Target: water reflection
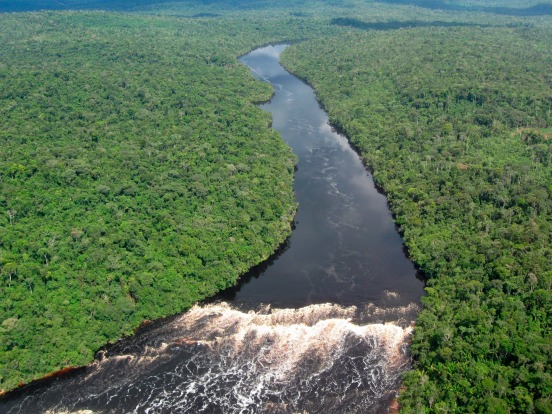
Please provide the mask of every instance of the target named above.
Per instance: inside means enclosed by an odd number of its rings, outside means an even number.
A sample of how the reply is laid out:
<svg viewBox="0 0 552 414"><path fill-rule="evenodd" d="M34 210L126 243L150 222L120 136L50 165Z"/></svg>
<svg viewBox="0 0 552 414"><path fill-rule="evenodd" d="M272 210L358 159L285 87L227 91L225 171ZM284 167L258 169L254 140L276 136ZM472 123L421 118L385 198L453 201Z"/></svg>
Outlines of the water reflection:
<svg viewBox="0 0 552 414"><path fill-rule="evenodd" d="M290 238L290 247L264 272L262 277L243 285L233 298L233 304L242 308L255 308L260 302L280 307L298 307L316 303L332 302L346 306L367 303L386 305L390 301L385 292L396 291L402 305L419 301L424 286L415 278L416 270L404 254L401 239L397 233L384 196L375 189L371 176L367 172L358 156L351 148L346 138L331 128L326 114L317 103L312 88L287 72L278 62L280 54L287 46L281 45L257 49L240 60L250 67L255 76L274 85L275 94L271 101L261 107L273 115L273 128L277 129L299 158L295 181L295 190L299 206L295 229Z"/></svg>

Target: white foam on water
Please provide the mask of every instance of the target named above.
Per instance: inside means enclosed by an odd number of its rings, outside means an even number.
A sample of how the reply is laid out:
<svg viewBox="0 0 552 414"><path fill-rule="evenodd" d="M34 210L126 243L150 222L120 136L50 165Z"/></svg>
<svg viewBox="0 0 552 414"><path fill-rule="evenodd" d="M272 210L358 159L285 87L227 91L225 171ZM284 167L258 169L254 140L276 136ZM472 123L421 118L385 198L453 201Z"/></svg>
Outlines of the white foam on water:
<svg viewBox="0 0 552 414"><path fill-rule="evenodd" d="M196 306L173 320L146 331L127 343L123 343L104 353L88 367L85 374L57 382L53 386L25 399L25 403L8 413L33 412L31 407L41 407L40 412L51 414L71 413L90 414L96 412L153 413L263 413L330 412L364 413L377 412L387 403L399 386L400 376L410 364L407 348L412 329L409 325L417 309L415 305L386 309L369 305L361 309L330 304L318 304L296 309L273 309L266 306L257 311L242 311L224 303ZM383 323L394 320L398 323Z"/></svg>
<svg viewBox="0 0 552 414"><path fill-rule="evenodd" d="M197 305L174 322L174 327L186 335L186 344L194 342L202 345L202 351L193 359L195 372L178 368L173 372L175 380L168 391L158 395L147 404L151 406L178 409L184 412L217 412L232 413L281 412L285 413L305 409L316 411L326 408L351 410L366 409L381 400L396 386L399 375L410 364L405 345L411 334L411 328L382 323L361 325L351 322L358 313L357 307L342 307L330 304L313 305L298 309L275 309L265 308L258 312L243 312L224 303L201 307ZM369 313L378 314L374 307Z"/></svg>

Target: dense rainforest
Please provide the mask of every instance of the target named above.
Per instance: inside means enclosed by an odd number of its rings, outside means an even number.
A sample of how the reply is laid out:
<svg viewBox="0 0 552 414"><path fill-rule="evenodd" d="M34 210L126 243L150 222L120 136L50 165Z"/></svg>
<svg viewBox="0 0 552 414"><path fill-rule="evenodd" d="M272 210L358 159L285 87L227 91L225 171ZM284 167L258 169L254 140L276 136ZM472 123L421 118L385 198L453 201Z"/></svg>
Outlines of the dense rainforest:
<svg viewBox="0 0 552 414"><path fill-rule="evenodd" d="M312 84L335 125L344 130L372 168L376 182L384 188L413 261L420 266L427 278L427 293L414 332L412 351L416 369L407 374L401 399L402 412L512 412L551 412L551 362L552 204L552 143L549 129L552 123L552 37L551 31L521 29L419 28L384 32L362 31L306 42L284 51L283 64Z"/></svg>
<svg viewBox="0 0 552 414"><path fill-rule="evenodd" d="M292 186L295 157L275 132L269 129L270 117L253 104L270 98L271 88L254 80L235 58L262 40L262 31L242 29L163 18L71 12L62 14L1 15L0 88L0 277L0 388L6 389L67 365L87 364L100 346L132 331L141 321L178 313L193 303L235 283L239 275L269 256L288 235L295 208Z"/></svg>
<svg viewBox="0 0 552 414"><path fill-rule="evenodd" d="M65 11L0 14L0 389L10 389L61 367L88 363L98 348L134 330L141 321L174 314L236 282L240 274L269 256L288 235L295 210L292 187L295 158L270 126L270 118L254 105L272 95L269 87L254 80L235 57L268 42L299 41L282 55L286 67L312 84L335 125L346 132L385 191L411 257L427 276L427 292L411 343L415 369L407 374L400 400L403 412L552 412L551 347L552 209L552 29L548 2L538 1L360 1L287 1L275 5L265 1L154 1L116 2L74 0L53 8L131 8L139 13ZM0 2L0 11L43 8L48 1Z"/></svg>

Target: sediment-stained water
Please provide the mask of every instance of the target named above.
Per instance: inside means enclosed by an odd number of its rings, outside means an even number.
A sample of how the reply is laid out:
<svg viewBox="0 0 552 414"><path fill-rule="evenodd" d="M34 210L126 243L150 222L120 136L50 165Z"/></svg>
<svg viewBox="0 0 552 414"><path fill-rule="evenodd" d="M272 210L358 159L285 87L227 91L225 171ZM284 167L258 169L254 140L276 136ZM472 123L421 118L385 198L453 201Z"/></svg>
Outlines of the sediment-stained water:
<svg viewBox="0 0 552 414"><path fill-rule="evenodd" d="M372 306L361 308L322 304L293 309L272 309L267 306L256 312L242 312L225 303L196 306L186 313L138 336L135 341L126 341L99 355L93 364L78 374L50 382L49 387L39 387L20 399L8 412L68 412L88 409L94 412L119 413L288 413L297 412L360 413L375 412L383 407L392 396L400 374L409 364L406 347L411 330L409 323L416 311L416 306L383 309Z"/></svg>
<svg viewBox="0 0 552 414"><path fill-rule="evenodd" d="M415 268L403 253L403 243L395 228L386 198L375 189L372 179L344 136L331 129L327 115L319 106L312 88L290 74L277 62L284 45L259 49L242 58L256 77L272 84L275 90L274 99L261 107L272 114L274 128L279 131L298 157L297 171L295 177L295 191L299 206L296 218L296 228L289 239L289 248L258 278L253 278L247 283L227 292L226 299L241 307L254 308L260 303L268 303L274 306L296 308L308 304L330 302L347 306L371 303L381 306L395 306L419 302L424 285L415 277Z"/></svg>
<svg viewBox="0 0 552 414"><path fill-rule="evenodd" d="M232 413L372 413L384 411L398 386L401 373L409 367L408 342L423 288L412 264L404 255L402 242L396 231L384 197L377 192L369 175L345 138L332 130L310 87L288 73L277 62L285 45L257 49L241 59L257 77L272 84L276 90L273 99L262 107L273 114L273 127L279 131L298 156L295 190L299 206L295 229L282 252L261 270L250 272L237 287L222 293L216 302L196 306L182 315L159 322L99 353L94 363L87 367L16 391L0 400L0 412L15 413Z"/></svg>

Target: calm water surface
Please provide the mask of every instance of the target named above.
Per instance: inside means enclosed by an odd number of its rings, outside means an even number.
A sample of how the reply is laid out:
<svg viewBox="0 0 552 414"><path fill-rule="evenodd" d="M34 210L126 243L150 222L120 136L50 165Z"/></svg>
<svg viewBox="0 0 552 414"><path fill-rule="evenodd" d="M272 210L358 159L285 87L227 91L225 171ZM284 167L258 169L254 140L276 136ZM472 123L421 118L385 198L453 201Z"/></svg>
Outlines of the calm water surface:
<svg viewBox="0 0 552 414"><path fill-rule="evenodd" d="M241 59L259 79L271 83L276 91L273 100L261 107L272 113L274 125L299 158L295 181L296 197L299 203L295 229L282 251L266 266L245 276L239 285L223 293L214 301L152 326L98 354L96 361L87 368L19 390L0 401L0 413L57 413L88 410L94 413L314 413L383 413L398 386L401 373L410 366L407 346L423 287L412 264L404 255L402 241L396 231L384 196L377 192L370 176L345 138L333 131L311 88L284 70L277 61L285 45L259 48Z"/></svg>
<svg viewBox="0 0 552 414"><path fill-rule="evenodd" d="M298 307L310 304L330 302L345 305L357 305L370 302L380 306L389 305L390 292L398 293L399 301L393 293L394 305L418 302L424 286L415 277L416 271L403 252L403 243L395 228L385 197L376 190L372 179L344 136L337 133L329 126L327 114L318 105L312 88L286 71L279 63L279 56L285 45L257 49L240 60L250 67L256 77L273 85L276 93L272 100L261 107L273 115L273 128L277 129L299 158L295 181L295 191L299 206L295 229L291 236L288 249L259 278L251 280L228 298L237 305L255 306L259 303L268 303L281 307Z"/></svg>

